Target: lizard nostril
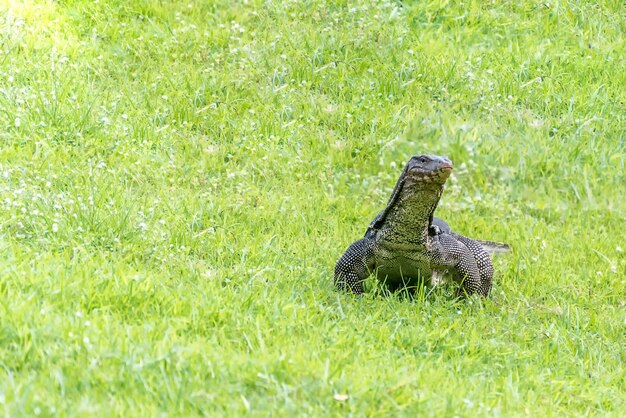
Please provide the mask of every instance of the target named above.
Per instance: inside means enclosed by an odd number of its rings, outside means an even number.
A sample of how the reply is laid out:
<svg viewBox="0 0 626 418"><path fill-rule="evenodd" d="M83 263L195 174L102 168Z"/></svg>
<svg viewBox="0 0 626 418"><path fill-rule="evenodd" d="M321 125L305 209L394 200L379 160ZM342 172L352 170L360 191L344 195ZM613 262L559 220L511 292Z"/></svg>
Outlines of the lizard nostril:
<svg viewBox="0 0 626 418"><path fill-rule="evenodd" d="M440 167L441 168L448 169L452 169L453 167L452 163L449 159L445 158L441 160Z"/></svg>

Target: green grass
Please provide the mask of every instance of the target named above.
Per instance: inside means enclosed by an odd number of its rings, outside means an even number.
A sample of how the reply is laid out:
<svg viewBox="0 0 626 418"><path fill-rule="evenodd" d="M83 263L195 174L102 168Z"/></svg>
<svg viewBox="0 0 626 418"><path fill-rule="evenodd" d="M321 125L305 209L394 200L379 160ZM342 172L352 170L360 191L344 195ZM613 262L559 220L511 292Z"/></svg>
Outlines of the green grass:
<svg viewBox="0 0 626 418"><path fill-rule="evenodd" d="M626 167L626 10L622 1L423 2L246 1L241 2L85 1L0 1L0 416L130 416L251 415L262 416L620 416L626 408ZM334 291L331 274L336 260L384 205L405 160L418 152L448 155L456 165L437 213L465 235L512 243L514 253L495 258L495 287L490 299L453 303L450 287L438 288L426 297L354 297Z"/></svg>

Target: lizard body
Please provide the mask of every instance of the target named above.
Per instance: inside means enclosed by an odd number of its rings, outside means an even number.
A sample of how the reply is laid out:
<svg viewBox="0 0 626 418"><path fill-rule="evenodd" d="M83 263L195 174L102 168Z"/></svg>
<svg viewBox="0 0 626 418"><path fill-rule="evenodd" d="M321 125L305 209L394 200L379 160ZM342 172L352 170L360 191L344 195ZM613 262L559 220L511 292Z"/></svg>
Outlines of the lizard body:
<svg viewBox="0 0 626 418"><path fill-rule="evenodd" d="M493 267L488 252L508 251L509 245L487 241L473 240L453 232L447 223L433 215L442 193L444 185L452 169L452 164L447 158L430 155L413 156L406 165L395 186L387 205L370 224L363 238L353 243L336 263L334 281L338 288L359 294L363 293L363 280L373 273L385 279L385 283L391 288L415 285L421 279L437 279L449 272L467 294L477 293L486 297L492 286Z"/></svg>

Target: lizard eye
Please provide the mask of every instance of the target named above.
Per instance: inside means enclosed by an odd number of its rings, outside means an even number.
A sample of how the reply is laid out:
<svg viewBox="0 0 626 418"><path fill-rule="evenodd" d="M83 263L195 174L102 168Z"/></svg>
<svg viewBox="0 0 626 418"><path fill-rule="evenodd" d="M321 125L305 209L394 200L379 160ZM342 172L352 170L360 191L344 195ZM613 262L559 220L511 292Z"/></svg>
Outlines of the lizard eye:
<svg viewBox="0 0 626 418"><path fill-rule="evenodd" d="M424 157L420 157L419 160L421 163L426 163L426 158Z"/></svg>

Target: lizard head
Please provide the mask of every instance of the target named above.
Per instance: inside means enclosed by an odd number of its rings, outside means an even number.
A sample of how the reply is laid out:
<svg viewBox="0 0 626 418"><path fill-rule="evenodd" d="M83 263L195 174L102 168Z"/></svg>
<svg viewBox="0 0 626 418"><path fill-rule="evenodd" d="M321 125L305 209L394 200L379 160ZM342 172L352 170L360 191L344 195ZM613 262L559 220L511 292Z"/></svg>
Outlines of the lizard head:
<svg viewBox="0 0 626 418"><path fill-rule="evenodd" d="M443 185L449 176L453 168L452 163L448 158L434 155L419 155L417 156L413 156L409 161L406 168L406 179L411 183L418 183L422 184L431 183L439 185Z"/></svg>

